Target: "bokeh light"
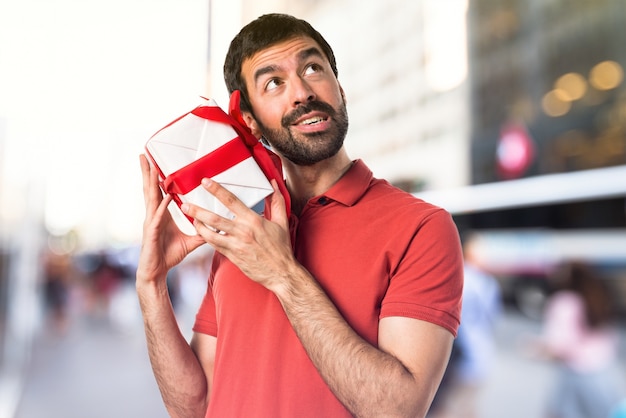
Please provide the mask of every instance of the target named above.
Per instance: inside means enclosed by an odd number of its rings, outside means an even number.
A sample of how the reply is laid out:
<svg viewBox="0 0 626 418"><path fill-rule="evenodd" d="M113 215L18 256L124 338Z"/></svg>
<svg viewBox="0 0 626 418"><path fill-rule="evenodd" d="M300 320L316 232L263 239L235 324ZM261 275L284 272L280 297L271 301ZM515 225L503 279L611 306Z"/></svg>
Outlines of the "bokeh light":
<svg viewBox="0 0 626 418"><path fill-rule="evenodd" d="M568 113L571 107L571 103L568 96L561 90L555 89L545 94L542 100L542 107L545 113L551 117L555 117L562 116Z"/></svg>
<svg viewBox="0 0 626 418"><path fill-rule="evenodd" d="M594 66L590 72L590 82L597 90L610 90L619 86L623 80L623 70L620 64L614 61L604 61Z"/></svg>
<svg viewBox="0 0 626 418"><path fill-rule="evenodd" d="M555 89L559 90L559 99L563 100L574 101L583 97L587 90L587 83L584 77L580 74L572 72L559 77L555 84Z"/></svg>

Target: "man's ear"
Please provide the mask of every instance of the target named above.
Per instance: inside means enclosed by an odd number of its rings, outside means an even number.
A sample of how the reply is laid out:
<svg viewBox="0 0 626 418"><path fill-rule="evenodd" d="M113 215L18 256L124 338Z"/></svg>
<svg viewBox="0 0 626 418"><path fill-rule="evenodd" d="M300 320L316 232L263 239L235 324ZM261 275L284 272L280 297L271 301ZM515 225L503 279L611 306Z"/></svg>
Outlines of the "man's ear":
<svg viewBox="0 0 626 418"><path fill-rule="evenodd" d="M348 104L347 103L345 92L342 86L340 85L342 84L339 84L339 88L340 90L341 96L344 102L344 104Z"/></svg>
<svg viewBox="0 0 626 418"><path fill-rule="evenodd" d="M251 131L251 132L256 138L260 138L262 135L261 131L255 119L250 112L243 112L242 115L244 121L248 127Z"/></svg>

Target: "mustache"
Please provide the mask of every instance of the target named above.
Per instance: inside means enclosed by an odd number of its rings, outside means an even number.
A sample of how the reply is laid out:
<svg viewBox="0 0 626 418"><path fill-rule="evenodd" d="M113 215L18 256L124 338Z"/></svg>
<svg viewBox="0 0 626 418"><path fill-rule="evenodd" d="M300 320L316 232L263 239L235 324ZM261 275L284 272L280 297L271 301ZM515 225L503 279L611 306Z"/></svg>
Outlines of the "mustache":
<svg viewBox="0 0 626 418"><path fill-rule="evenodd" d="M311 112L316 111L324 112L325 113L332 117L334 117L336 113L335 109L327 103L319 101L311 101L299 106L298 108L286 115L281 119L281 123L284 128L288 128L290 126L298 119L304 115Z"/></svg>

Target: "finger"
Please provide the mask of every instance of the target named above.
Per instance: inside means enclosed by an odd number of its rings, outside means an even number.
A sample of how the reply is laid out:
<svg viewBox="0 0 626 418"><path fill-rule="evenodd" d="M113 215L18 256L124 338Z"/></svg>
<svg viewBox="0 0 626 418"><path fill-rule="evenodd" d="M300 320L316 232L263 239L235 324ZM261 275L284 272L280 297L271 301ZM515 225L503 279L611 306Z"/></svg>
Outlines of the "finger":
<svg viewBox="0 0 626 418"><path fill-rule="evenodd" d="M146 217L144 223L144 228L149 228L147 227L159 229L159 225L162 225L164 216L169 216L168 206L172 200L172 196L166 195L161 201L155 210L146 213Z"/></svg>
<svg viewBox="0 0 626 418"><path fill-rule="evenodd" d="M227 208L236 216L242 216L246 212L250 210L237 196L219 184L219 183L205 177L202 181L202 186L210 193L214 196Z"/></svg>
<svg viewBox="0 0 626 418"><path fill-rule="evenodd" d="M159 186L159 172L157 168L153 163L149 163L150 171L150 192L152 193L152 197L155 201L159 202L163 199L163 194Z"/></svg>
<svg viewBox="0 0 626 418"><path fill-rule="evenodd" d="M150 163L146 156L142 154L140 157L140 164L142 172L143 188L144 200L147 214L154 212L162 200L163 198L159 185L159 175L158 171L154 165Z"/></svg>
<svg viewBox="0 0 626 418"><path fill-rule="evenodd" d="M270 213L270 220L288 228L289 222L288 217L286 211L286 205L284 197L280 191L277 181L275 179L271 179L271 184L274 191L270 199L270 204L271 208Z"/></svg>
<svg viewBox="0 0 626 418"><path fill-rule="evenodd" d="M148 196L150 195L148 191L150 186L150 168L149 163L145 155L141 154L139 157L140 162L140 166L142 174L143 191L144 199L145 204L147 205L149 200Z"/></svg>
<svg viewBox="0 0 626 418"><path fill-rule="evenodd" d="M233 226L233 222L215 213L193 204L185 203L180 207L184 214L193 218L199 226L207 227L212 232L223 232L227 233L232 231Z"/></svg>
<svg viewBox="0 0 626 418"><path fill-rule="evenodd" d="M195 229L197 234L196 237L202 240L203 243L206 243L213 247L216 251L223 252L227 250L229 243L227 237L228 235L223 231L219 230L200 221L195 219L193 223Z"/></svg>
<svg viewBox="0 0 626 418"><path fill-rule="evenodd" d="M206 243L204 237L199 234L197 234L192 236L188 235L184 237L188 251L188 252L192 252L193 251L197 248Z"/></svg>
<svg viewBox="0 0 626 418"><path fill-rule="evenodd" d="M206 239L210 238L212 242L214 240L214 236L218 235L222 235L222 236L226 234L226 232L206 223L203 222L195 218L194 222L194 226L197 232L201 235Z"/></svg>
<svg viewBox="0 0 626 418"><path fill-rule="evenodd" d="M173 198L171 195L166 195L166 196L162 198L160 203L159 204L155 213L155 217L159 218L159 219L163 217L164 215L169 214L168 209L168 207Z"/></svg>

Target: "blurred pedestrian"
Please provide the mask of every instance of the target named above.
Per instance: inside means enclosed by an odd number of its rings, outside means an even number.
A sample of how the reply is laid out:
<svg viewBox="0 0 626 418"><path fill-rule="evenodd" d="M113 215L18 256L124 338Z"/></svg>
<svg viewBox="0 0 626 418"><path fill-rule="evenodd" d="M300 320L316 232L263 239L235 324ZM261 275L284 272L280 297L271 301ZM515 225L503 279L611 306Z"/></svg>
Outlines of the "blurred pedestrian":
<svg viewBox="0 0 626 418"><path fill-rule="evenodd" d="M464 283L461 322L447 369L429 416L433 418L475 418L479 416L478 403L479 396L491 372L495 351L495 342L494 329L502 309L502 303L500 286L495 277L488 272L481 261L481 255L477 246L477 239L475 233L467 233L463 242L464 268Z"/></svg>
<svg viewBox="0 0 626 418"><path fill-rule="evenodd" d="M611 293L606 283L590 265L573 261L562 266L555 275L556 291L548 300L545 313L543 332L539 347L540 353L558 364L558 373L554 388L549 397L546 416L550 418L607 418L612 410L624 396L624 388L618 364L618 349L619 339L616 324L617 320Z"/></svg>
<svg viewBox="0 0 626 418"><path fill-rule="evenodd" d="M105 252L100 253L100 261L98 266L92 274L92 288L94 305L93 310L97 317L101 317L108 318L110 313L110 304L112 299L123 281L123 274L120 268L113 263L111 261Z"/></svg>
<svg viewBox="0 0 626 418"><path fill-rule="evenodd" d="M69 323L69 316L68 312L69 306L71 261L68 254L59 254L49 250L44 256L43 267L44 282L43 287L44 298L47 321L53 331L63 334L67 331Z"/></svg>

